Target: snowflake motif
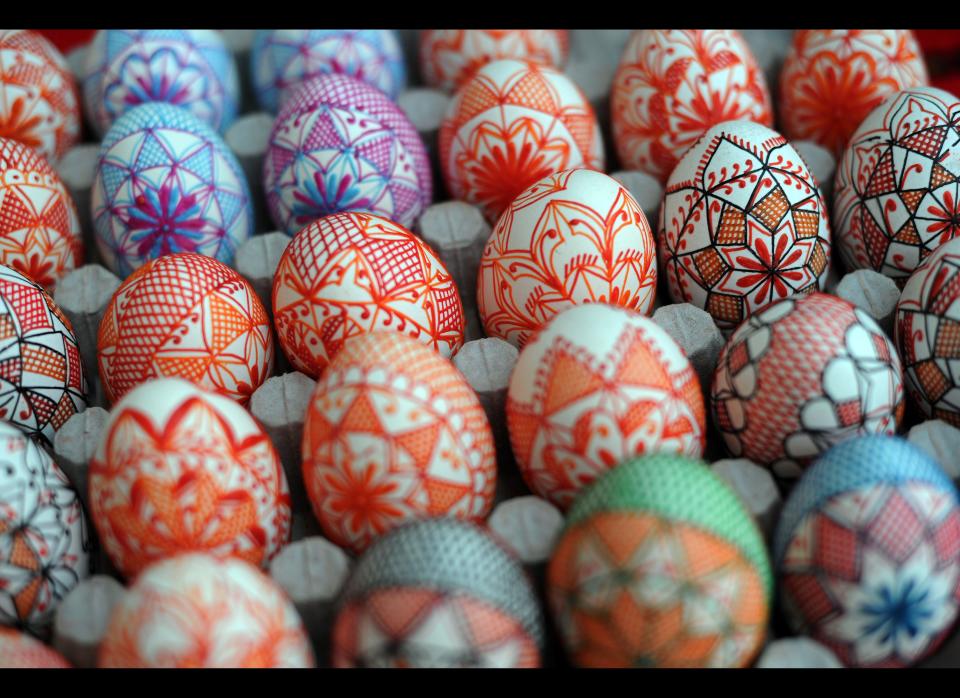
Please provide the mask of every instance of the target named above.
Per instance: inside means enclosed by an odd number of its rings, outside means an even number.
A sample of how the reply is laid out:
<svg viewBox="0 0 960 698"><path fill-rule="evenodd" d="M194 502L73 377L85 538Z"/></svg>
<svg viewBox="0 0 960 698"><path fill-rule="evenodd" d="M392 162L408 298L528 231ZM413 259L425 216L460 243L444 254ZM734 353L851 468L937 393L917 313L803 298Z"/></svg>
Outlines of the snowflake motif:
<svg viewBox="0 0 960 698"><path fill-rule="evenodd" d="M380 178L368 178L361 184L355 173L319 170L312 173L312 177L308 176L303 179L303 190L294 190L292 212L294 220L301 226L306 225L321 217L342 211L359 211L374 212L375 201L365 191L370 188L367 180ZM345 162L352 154L348 148L337 161Z"/></svg>
<svg viewBox="0 0 960 698"><path fill-rule="evenodd" d="M176 178L171 176L166 180L158 191L152 188L146 188L141 196L137 197L134 205L127 209L126 225L132 231L131 240L136 243L136 254L140 256L147 255L151 258L178 252L197 252L204 239L208 222L204 219L195 194L182 194Z"/></svg>

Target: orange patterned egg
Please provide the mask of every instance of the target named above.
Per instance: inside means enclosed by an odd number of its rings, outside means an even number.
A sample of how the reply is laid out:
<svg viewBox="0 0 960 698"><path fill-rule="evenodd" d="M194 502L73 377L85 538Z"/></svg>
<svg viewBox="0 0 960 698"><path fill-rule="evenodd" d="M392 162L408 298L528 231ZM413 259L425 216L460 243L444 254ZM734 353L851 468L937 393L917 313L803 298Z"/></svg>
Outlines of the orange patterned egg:
<svg viewBox="0 0 960 698"><path fill-rule="evenodd" d="M579 167L603 170L604 154L600 129L592 108L581 90L567 77L555 69L529 61L504 59L490 63L481 68L459 88L439 131L440 166L452 197L480 206L491 223L525 189L550 174Z"/></svg>
<svg viewBox="0 0 960 698"><path fill-rule="evenodd" d="M0 626L0 669L40 669L71 668L70 664L56 651L25 633L20 633L13 629Z"/></svg>
<svg viewBox="0 0 960 698"><path fill-rule="evenodd" d="M238 557L263 568L288 540L291 521L290 497L286 477L270 439L246 410L231 399L203 390L180 378L166 378L149 381L133 389L111 409L99 446L90 462L89 495L91 514L102 544L117 570L130 578L152 561L186 551L201 551L222 557Z"/></svg>
<svg viewBox="0 0 960 698"><path fill-rule="evenodd" d="M410 519L446 516L477 521L486 517L492 505L497 471L492 435L485 413L471 387L451 363L436 352L414 340L391 332L371 332L348 340L320 377L305 418L302 453L304 478L313 509L327 537L339 545L361 552L374 538Z"/></svg>

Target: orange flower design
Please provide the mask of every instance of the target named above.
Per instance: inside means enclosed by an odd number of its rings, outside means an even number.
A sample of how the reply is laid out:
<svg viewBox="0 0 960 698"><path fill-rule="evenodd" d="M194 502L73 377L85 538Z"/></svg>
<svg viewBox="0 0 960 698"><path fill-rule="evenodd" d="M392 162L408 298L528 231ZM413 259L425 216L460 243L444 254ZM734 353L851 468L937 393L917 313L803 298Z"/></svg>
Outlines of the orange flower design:
<svg viewBox="0 0 960 698"><path fill-rule="evenodd" d="M42 145L41 139L36 135L35 131L42 122L42 116L26 113L26 101L25 97L16 98L8 112L0 112L0 137L15 140L35 149Z"/></svg>

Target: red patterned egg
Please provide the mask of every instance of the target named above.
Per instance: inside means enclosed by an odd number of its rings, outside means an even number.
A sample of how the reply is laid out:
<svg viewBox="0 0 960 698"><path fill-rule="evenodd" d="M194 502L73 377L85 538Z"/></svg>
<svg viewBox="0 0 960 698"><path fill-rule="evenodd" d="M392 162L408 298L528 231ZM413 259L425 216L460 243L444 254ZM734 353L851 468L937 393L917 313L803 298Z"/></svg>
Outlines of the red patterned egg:
<svg viewBox="0 0 960 698"><path fill-rule="evenodd" d="M448 357L454 354L463 343L465 322L461 301L454 281L441 261L427 245L405 228L384 218L359 212L348 212L320 218L299 232L285 250L274 277L272 304L280 344L294 368L314 377L318 376L348 338L374 330L394 330L416 339Z"/></svg>
<svg viewBox="0 0 960 698"><path fill-rule="evenodd" d="M102 668L314 668L315 662L308 635L291 601L269 577L242 560L217 558L197 553L178 556L152 564L137 579L114 609L100 646L98 666Z"/></svg>
<svg viewBox="0 0 960 698"><path fill-rule="evenodd" d="M437 29L420 31L419 50L421 74L426 84L447 91L455 90L474 74L478 69L491 62L503 59L527 60L556 68L562 67L567 57L569 40L567 30L537 29L510 29L504 30L482 29Z"/></svg>
<svg viewBox="0 0 960 698"><path fill-rule="evenodd" d="M320 376L305 418L302 450L303 474L313 510L327 538L356 552L365 549L376 537L411 519L445 516L477 521L486 517L492 506L497 472L493 441L486 415L472 388L448 360L415 340L389 332L370 332L348 340Z"/></svg>
<svg viewBox="0 0 960 698"><path fill-rule="evenodd" d="M440 165L451 197L479 205L492 223L520 193L549 174L579 167L603 170L604 155L600 129L592 108L581 90L567 77L555 69L529 61L503 59L484 65L459 88L440 127L439 138Z"/></svg>
<svg viewBox="0 0 960 698"><path fill-rule="evenodd" d="M903 372L893 344L870 316L843 299L821 293L813 293L804 296L784 299L751 316L730 337L720 354L710 395L714 422L731 454L770 467L777 475L787 478L796 477L812 461L833 445L862 434L894 434L903 413Z"/></svg>
<svg viewBox="0 0 960 698"><path fill-rule="evenodd" d="M104 390L110 401L116 401L137 385L154 378L177 376L246 404L253 392L270 376L273 365L273 339L267 312L250 284L235 271L216 259L193 253L178 253L149 260L124 281L114 294L100 323L98 335L98 363Z"/></svg>
<svg viewBox="0 0 960 698"><path fill-rule="evenodd" d="M598 303L574 307L553 318L524 346L510 380L506 406L507 424L515 458L527 483L535 493L566 509L578 492L602 474L630 457L660 452L700 456L705 443L706 419L699 379L684 354L671 337L652 320L627 310Z"/></svg>
<svg viewBox="0 0 960 698"><path fill-rule="evenodd" d="M83 262L80 221L75 203L56 172L39 152L21 142L0 137L0 262L22 273L46 288L51 289L60 278ZM0 62L4 50L0 44Z"/></svg>
<svg viewBox="0 0 960 698"><path fill-rule="evenodd" d="M935 248L960 235L960 150L956 146L960 133L960 99L937 88L921 87L896 93L871 112L850 139L837 168L831 212L838 246L848 269L868 268L887 275L902 286L910 274Z"/></svg>
<svg viewBox="0 0 960 698"><path fill-rule="evenodd" d="M831 248L827 211L816 182L800 155L781 135L760 124L737 120L712 126L695 145L686 152L669 177L660 208L658 240L661 268L673 301L691 303L709 312L721 330L731 330L752 314L773 302L798 294L819 290L826 280Z"/></svg>
<svg viewBox="0 0 960 698"><path fill-rule="evenodd" d="M746 43L738 32L730 30L642 30L634 33L628 43L613 82L611 96L611 119L614 142L621 164L626 168L644 171L664 182L683 155L707 129L721 122L735 120L755 121L769 127L773 125L772 105L764 77Z"/></svg>
<svg viewBox="0 0 960 698"><path fill-rule="evenodd" d="M55 161L62 157L79 139L81 132L81 119L79 93L72 73L65 59L53 44L38 32L17 29L0 31L0 128L0 137L15 140L34 150L43 157Z"/></svg>
<svg viewBox="0 0 960 698"><path fill-rule="evenodd" d="M33 637L9 628L0 626L0 669L44 669L71 668L70 664L57 652Z"/></svg>
<svg viewBox="0 0 960 698"><path fill-rule="evenodd" d="M841 154L849 138L872 109L898 90L923 86L929 82L924 59L912 32L904 29L888 30L865 29L833 30L797 30L780 73L778 114L783 132L789 139L813 141L830 150L837 156Z"/></svg>
<svg viewBox="0 0 960 698"><path fill-rule="evenodd" d="M285 475L269 437L248 412L234 401L178 378L162 378L146 382L130 391L112 408L89 468L89 498L92 518L104 548L117 570L130 578L154 560L189 551L202 551L221 557L237 557L263 568L288 540L291 520L290 496Z"/></svg>
<svg viewBox="0 0 960 698"><path fill-rule="evenodd" d="M478 276L478 309L487 335L501 338L521 347L539 327L566 308L583 303L609 303L648 314L653 308L657 278L655 242L645 215L631 194L616 180L598 171L578 169L548 175L522 192L501 215L483 251Z"/></svg>
<svg viewBox="0 0 960 698"><path fill-rule="evenodd" d="M960 238L955 238L936 249L909 277L898 302L895 335L898 351L903 362L908 392L927 418L940 419L960 428Z"/></svg>

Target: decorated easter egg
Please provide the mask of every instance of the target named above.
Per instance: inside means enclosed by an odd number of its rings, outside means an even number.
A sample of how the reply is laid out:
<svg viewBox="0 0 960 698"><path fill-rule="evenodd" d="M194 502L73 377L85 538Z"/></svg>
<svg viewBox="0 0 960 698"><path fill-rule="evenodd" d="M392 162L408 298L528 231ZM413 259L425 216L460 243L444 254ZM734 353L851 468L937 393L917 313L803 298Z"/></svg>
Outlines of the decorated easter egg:
<svg viewBox="0 0 960 698"><path fill-rule="evenodd" d="M33 637L9 628L0 627L0 669L44 669L71 668L70 664L57 652Z"/></svg>
<svg viewBox="0 0 960 698"><path fill-rule="evenodd" d="M89 495L91 514L103 547L119 572L130 578L154 560L189 551L202 551L221 557L237 557L264 568L289 538L291 510L287 481L273 445L261 426L236 402L178 378L161 378L139 385L124 396L111 410L89 468Z"/></svg>
<svg viewBox="0 0 960 698"><path fill-rule="evenodd" d="M340 597L339 606L332 633L334 667L499 668L538 668L544 632L539 604L529 580L517 561L479 526L449 518L411 522L378 539L359 560Z"/></svg>
<svg viewBox="0 0 960 698"><path fill-rule="evenodd" d="M707 311L722 330L731 330L752 314L773 302L798 294L816 291L825 283L831 248L828 214L816 182L800 155L782 136L760 124L742 121L714 125L681 159L668 179L660 209L658 249L669 292L675 302L689 302Z"/></svg>
<svg viewBox="0 0 960 698"><path fill-rule="evenodd" d="M344 30L330 29L271 29L257 31L251 51L251 73L258 102L263 109L275 113L279 110L285 92L308 80L329 73L349 75L373 86L395 99L406 84L406 73L402 48L394 30L382 29Z"/></svg>
<svg viewBox="0 0 960 698"><path fill-rule="evenodd" d="M733 333L721 351L711 392L711 406L715 423L731 454L770 467L778 475L785 478L797 477L807 465L833 445L862 434L894 434L904 410L902 368L894 346L871 317L847 301L820 292L782 300L753 315Z"/></svg>
<svg viewBox="0 0 960 698"><path fill-rule="evenodd" d="M483 520L492 507L497 471L492 434L486 415L473 389L458 370L437 352L415 340L390 332L371 332L349 339L319 378L304 420L302 459L304 480L313 510L327 538L356 552L365 549L373 539L406 521L417 518L449 516L470 520Z"/></svg>
<svg viewBox="0 0 960 698"><path fill-rule="evenodd" d="M162 29L135 30L107 29L98 32L88 47L82 85L84 106L91 123L102 136L123 113L138 105L149 102L162 102L183 108L214 129L223 133L236 117L240 90L235 61L219 33L215 30L197 29L178 30Z"/></svg>
<svg viewBox="0 0 960 698"><path fill-rule="evenodd" d="M270 375L273 365L274 346L269 317L259 298L247 280L221 262L198 254L179 253L148 261L122 283L111 298L99 325L97 354L101 380L108 399L113 402L121 398L132 388L153 378L177 376L245 404L253 393Z"/></svg>
<svg viewBox="0 0 960 698"><path fill-rule="evenodd" d="M152 564L140 575L114 608L99 650L98 666L102 668L314 668L314 658L309 638L291 601L270 578L246 562L234 559L220 559L200 553L178 555Z"/></svg>
<svg viewBox="0 0 960 698"><path fill-rule="evenodd" d="M9 625L42 635L53 621L53 615L60 602L89 572L87 533L80 502L66 477L48 454L21 431L5 421L0 421L0 626Z"/></svg>
<svg viewBox="0 0 960 698"><path fill-rule="evenodd" d="M0 419L9 423L31 436L52 444L55 432L72 416L86 407L86 385L77 341L69 321L41 287L14 269L0 265Z"/></svg>
<svg viewBox="0 0 960 698"><path fill-rule="evenodd" d="M626 168L644 171L665 182L681 157L708 129L724 121L745 120L773 126L772 106L764 77L746 43L737 31L723 30L643 30L634 32L625 49L611 87L611 121L614 143L621 164Z"/></svg>
<svg viewBox="0 0 960 698"><path fill-rule="evenodd" d="M392 330L416 339L449 358L463 344L465 323L461 301L455 284L442 262L425 243L402 226L375 215L351 212L327 216L314 222L297 234L285 250L274 277L272 303L279 342L291 364L297 369L313 377L317 377L348 338L374 330Z"/></svg>
<svg viewBox="0 0 960 698"><path fill-rule="evenodd" d="M479 268L477 306L487 335L501 338L521 347L536 330L558 313L574 305L596 302L613 304L648 314L653 308L657 279L656 249L654 239L644 213L630 193L617 180L594 170L576 169L548 175L520 193L500 217L484 249Z"/></svg>
<svg viewBox="0 0 960 698"><path fill-rule="evenodd" d="M865 29L845 30L816 30L802 29L794 32L792 44L781 69L778 114L783 132L789 139L813 141L839 156L853 133L870 112L884 100L901 89L924 86L929 82L923 57L912 32L904 29L888 30Z"/></svg>
<svg viewBox="0 0 960 698"><path fill-rule="evenodd" d="M527 60L560 69L566 61L569 43L568 30L536 29L434 29L421 31L419 38L419 55L421 74L426 84L450 92L456 90L480 68L493 61L504 59Z"/></svg>
<svg viewBox="0 0 960 698"><path fill-rule="evenodd" d="M772 576L763 537L736 494L701 461L674 454L656 454L626 461L597 480L576 499L547 569L548 600L573 664L585 667L747 667L763 644L770 608Z"/></svg>
<svg viewBox="0 0 960 698"><path fill-rule="evenodd" d="M72 72L57 48L39 33L26 30L0 30L0 137L15 140L35 150L43 157L54 161L62 157L79 139L81 130L81 119L79 95Z"/></svg>
<svg viewBox="0 0 960 698"><path fill-rule="evenodd" d="M56 281L83 262L80 221L75 203L56 172L39 152L21 142L0 137L0 263L15 269L48 289L52 289ZM0 45L0 62L4 50Z"/></svg>
<svg viewBox="0 0 960 698"><path fill-rule="evenodd" d="M960 235L960 150L955 146L960 134L960 100L943 90L924 87L898 92L873 110L852 136L838 166L834 187L832 214L836 239L843 259L849 269L869 268L889 276L901 286L924 258L940 245Z"/></svg>
<svg viewBox="0 0 960 698"><path fill-rule="evenodd" d="M905 285L897 306L895 337L900 357L903 362L907 389L914 401L928 418L939 419L960 427L960 238L955 238L936 249L912 274Z"/></svg>
<svg viewBox="0 0 960 698"><path fill-rule="evenodd" d="M235 157L215 132L183 109L160 102L140 106L126 113L111 128L101 145L92 192L91 206L98 247L105 264L123 278L149 260L175 252L193 252L213 257L228 265L233 262L237 248L254 233L254 216L249 188L244 173Z"/></svg>
<svg viewBox="0 0 960 698"><path fill-rule="evenodd" d="M604 153L600 129L592 108L581 90L567 77L556 69L525 60L504 59L485 64L460 86L441 125L438 138L440 165L448 190L453 198L480 206L489 221L493 222L521 192L550 174L575 168L604 169Z"/></svg>
<svg viewBox="0 0 960 698"><path fill-rule="evenodd" d="M516 462L532 491L566 509L577 493L603 473L630 457L655 452L676 452L699 458L705 445L706 417L699 379L678 344L652 320L627 310L597 303L573 307L550 320L522 350L510 379L506 405L507 425Z"/></svg>
<svg viewBox="0 0 960 698"><path fill-rule="evenodd" d="M292 235L321 216L347 211L371 212L410 228L432 199L432 177L427 152L419 135L400 108L380 90L355 78L339 74L329 74L308 81L291 90L277 116L269 140L263 168L264 186L268 208L275 224Z"/></svg>
<svg viewBox="0 0 960 698"><path fill-rule="evenodd" d="M780 597L788 619L796 631L809 634L830 648L848 666L896 667L913 664L936 648L950 630L957 614L960 591L960 510L955 487L939 466L920 450L901 438L872 435L849 440L830 449L807 471L790 494L777 527L774 544L774 561L778 572Z"/></svg>

